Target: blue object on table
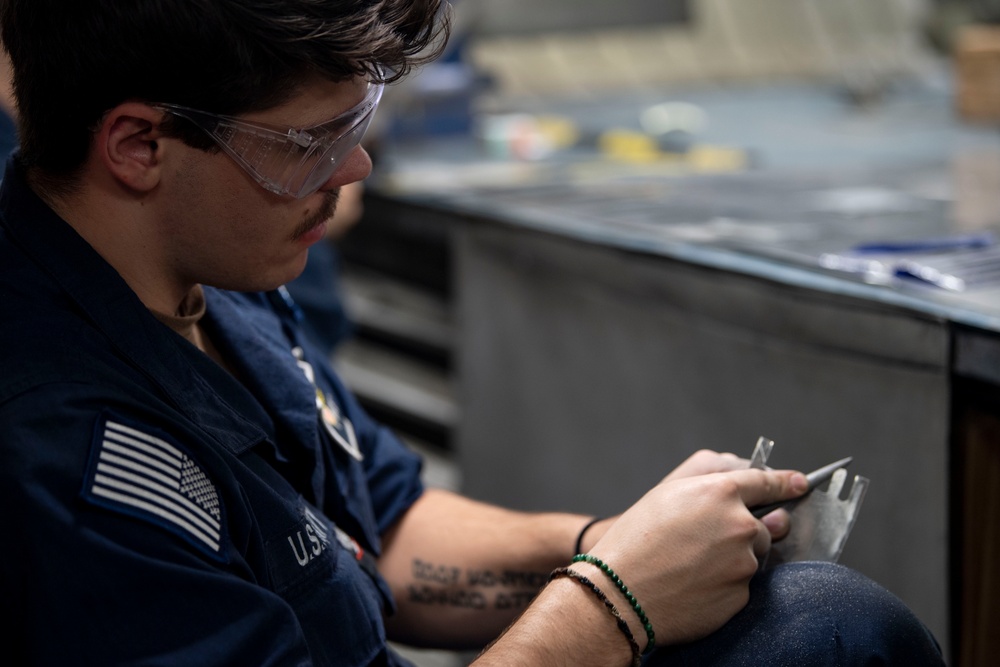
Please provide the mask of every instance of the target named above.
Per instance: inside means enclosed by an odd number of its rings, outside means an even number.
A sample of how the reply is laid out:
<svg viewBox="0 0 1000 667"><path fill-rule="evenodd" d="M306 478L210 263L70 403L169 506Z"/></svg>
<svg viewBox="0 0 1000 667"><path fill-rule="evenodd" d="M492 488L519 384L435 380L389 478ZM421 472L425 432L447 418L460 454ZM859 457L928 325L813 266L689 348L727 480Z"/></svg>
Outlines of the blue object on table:
<svg viewBox="0 0 1000 667"><path fill-rule="evenodd" d="M870 243L857 245L851 248L850 252L854 254L882 254L905 253L935 253L989 247L997 241L994 232L987 232L905 241L890 241Z"/></svg>
<svg viewBox="0 0 1000 667"><path fill-rule="evenodd" d="M868 283L887 284L897 280L915 281L925 285L956 292L1000 284L1000 248L992 231L913 240L877 242L856 245L842 253L826 253L820 257L819 264L827 268L861 275Z"/></svg>

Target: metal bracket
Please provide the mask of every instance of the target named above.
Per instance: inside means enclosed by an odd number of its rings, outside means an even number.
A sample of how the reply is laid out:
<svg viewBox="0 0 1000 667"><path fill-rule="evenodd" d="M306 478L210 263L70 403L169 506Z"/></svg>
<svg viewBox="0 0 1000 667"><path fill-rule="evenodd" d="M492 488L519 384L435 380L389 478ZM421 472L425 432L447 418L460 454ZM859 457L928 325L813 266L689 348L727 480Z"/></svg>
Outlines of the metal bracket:
<svg viewBox="0 0 1000 667"><path fill-rule="evenodd" d="M870 480L859 475L854 477L849 489L845 489L848 476L847 469L841 468L835 471L826 489L818 488L799 500L786 506L791 516L791 530L785 538L773 544L771 550L762 567L769 568L781 563L808 560L835 562L839 559L859 512ZM751 468L765 469L774 442L761 436L756 444L751 460Z"/></svg>

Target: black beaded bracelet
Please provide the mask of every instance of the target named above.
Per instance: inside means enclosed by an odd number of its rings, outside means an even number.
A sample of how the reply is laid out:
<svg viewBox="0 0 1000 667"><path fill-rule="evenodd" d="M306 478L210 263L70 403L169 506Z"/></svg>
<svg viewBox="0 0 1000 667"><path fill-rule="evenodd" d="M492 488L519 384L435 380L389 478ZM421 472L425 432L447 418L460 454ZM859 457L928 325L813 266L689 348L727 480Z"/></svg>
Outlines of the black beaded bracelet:
<svg viewBox="0 0 1000 667"><path fill-rule="evenodd" d="M573 579L593 592L598 599L604 604L616 621L617 626L628 640L632 654L632 667L641 667L641 651L627 623L622 617L616 606L611 602L600 588L584 575L566 567L554 570L549 577L549 581L562 577Z"/></svg>
<svg viewBox="0 0 1000 667"><path fill-rule="evenodd" d="M578 554L572 558L572 563L586 562L597 566L616 585L632 607L644 628L648 639L648 643L642 654L650 653L655 644L655 635L651 624L638 601L618 575L605 563L600 559L589 554Z"/></svg>
<svg viewBox="0 0 1000 667"><path fill-rule="evenodd" d="M582 541L587 531L597 523L603 520L603 517L595 517L582 527L578 534L574 547L573 555L578 554L583 552Z"/></svg>

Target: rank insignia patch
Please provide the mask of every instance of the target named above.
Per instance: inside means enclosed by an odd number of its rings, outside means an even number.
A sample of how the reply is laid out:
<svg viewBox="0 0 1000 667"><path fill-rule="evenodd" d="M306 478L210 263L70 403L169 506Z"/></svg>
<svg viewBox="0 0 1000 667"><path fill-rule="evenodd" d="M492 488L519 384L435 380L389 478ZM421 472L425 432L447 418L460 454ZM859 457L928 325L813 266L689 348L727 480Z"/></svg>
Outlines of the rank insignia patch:
<svg viewBox="0 0 1000 667"><path fill-rule="evenodd" d="M84 489L84 497L95 504L154 522L167 528L216 558L221 558L222 527L221 506L217 490L205 473L178 444L167 440L165 436L147 433L139 427L131 426L109 417L98 427L92 449L90 466Z"/></svg>

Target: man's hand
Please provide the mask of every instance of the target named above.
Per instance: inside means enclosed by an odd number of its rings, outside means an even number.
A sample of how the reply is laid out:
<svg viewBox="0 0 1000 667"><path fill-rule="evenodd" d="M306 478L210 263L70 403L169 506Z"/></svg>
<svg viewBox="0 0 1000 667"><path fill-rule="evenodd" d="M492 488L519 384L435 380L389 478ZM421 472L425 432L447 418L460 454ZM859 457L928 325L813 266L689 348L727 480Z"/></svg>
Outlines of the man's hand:
<svg viewBox="0 0 1000 667"><path fill-rule="evenodd" d="M805 477L797 472L742 469L675 479L669 476L614 522L589 552L609 564L627 585L645 610L655 630L658 644L690 641L704 636L720 627L748 602L748 582L758 568L758 558L767 553L772 539L768 526L753 517L747 508L800 496L808 486ZM595 566L579 563L574 566L597 582L602 576ZM645 634L632 616L625 615L638 639ZM623 597L616 601L619 607L629 608Z"/></svg>
<svg viewBox="0 0 1000 667"><path fill-rule="evenodd" d="M695 452L665 477L664 481L672 481L684 478L720 472L745 469L749 468L750 460L738 456L732 453L721 453L706 449Z"/></svg>
<svg viewBox="0 0 1000 667"><path fill-rule="evenodd" d="M748 469L751 461L731 453L721 453L707 449L702 449L691 455L664 478L662 482L669 482L708 474ZM788 534L790 527L789 516L786 510L778 510L765 516L762 523L767 527L773 541L781 540ZM616 516L601 521L588 528L581 543L582 549L585 553L600 539L618 517Z"/></svg>

